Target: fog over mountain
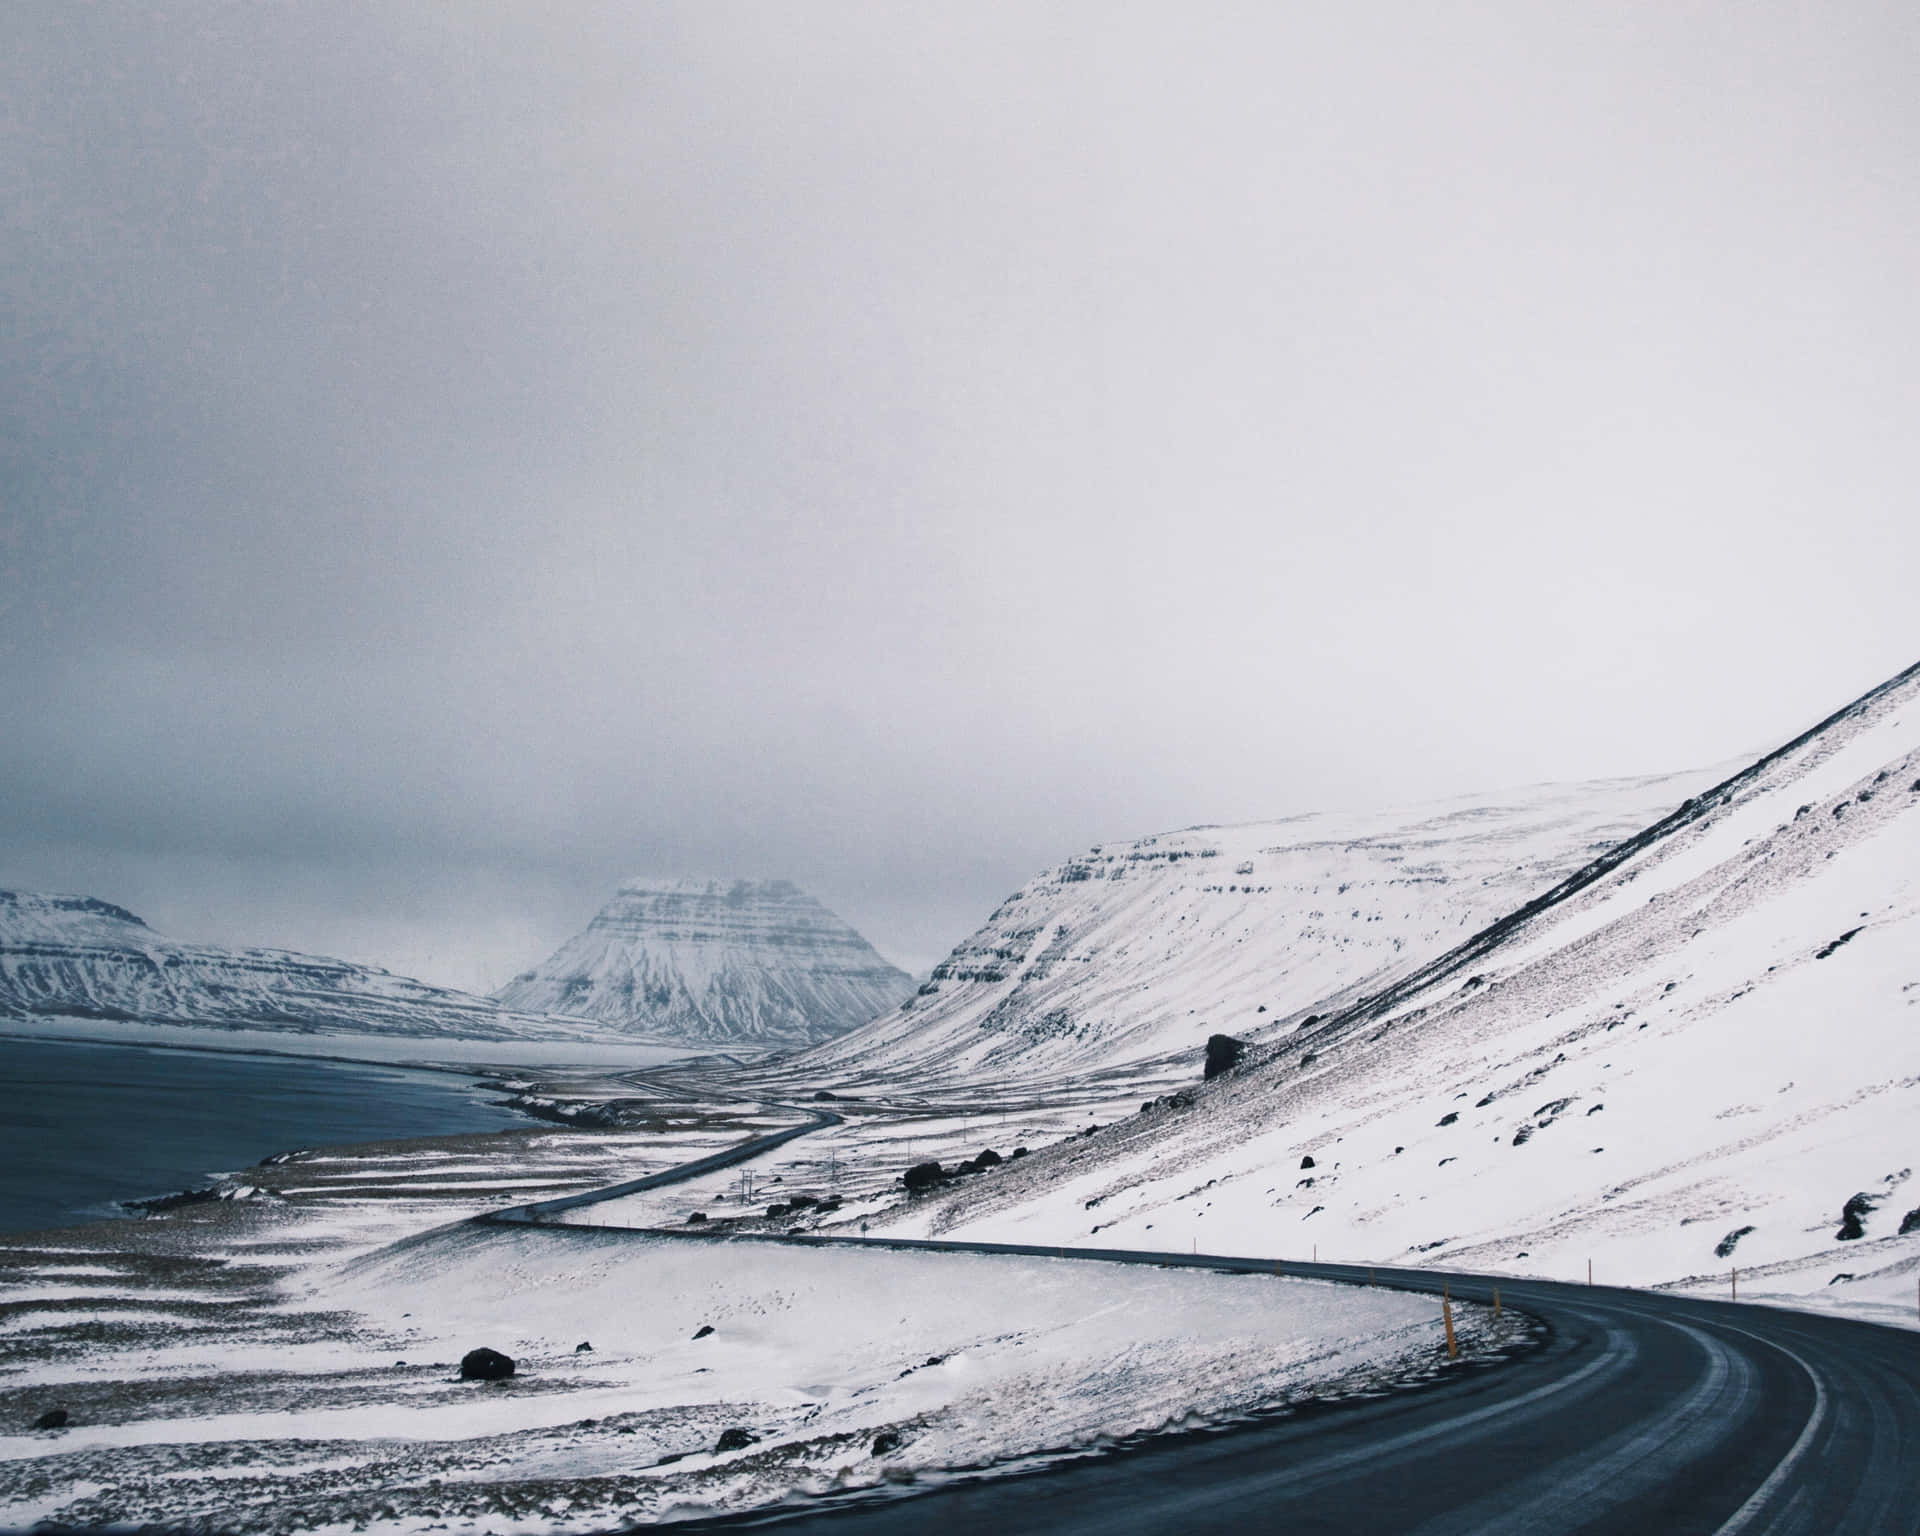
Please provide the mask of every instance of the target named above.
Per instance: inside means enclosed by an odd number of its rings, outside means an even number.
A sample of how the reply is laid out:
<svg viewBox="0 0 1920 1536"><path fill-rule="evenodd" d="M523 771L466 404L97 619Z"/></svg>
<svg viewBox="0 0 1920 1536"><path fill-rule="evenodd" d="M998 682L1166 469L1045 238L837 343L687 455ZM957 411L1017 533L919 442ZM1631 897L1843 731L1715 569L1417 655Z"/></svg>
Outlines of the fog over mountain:
<svg viewBox="0 0 1920 1536"><path fill-rule="evenodd" d="M780 870L914 972L931 966L1039 868L1155 829L1377 808L1508 786L1671 772L1731 758L1909 661L1920 464L1917 34L1900 8L1527 6L775 8L714 3L566 8L91 6L19 0L0 57L6 363L0 403L0 886L93 893L209 943L322 952L482 993L564 942L632 872Z"/></svg>

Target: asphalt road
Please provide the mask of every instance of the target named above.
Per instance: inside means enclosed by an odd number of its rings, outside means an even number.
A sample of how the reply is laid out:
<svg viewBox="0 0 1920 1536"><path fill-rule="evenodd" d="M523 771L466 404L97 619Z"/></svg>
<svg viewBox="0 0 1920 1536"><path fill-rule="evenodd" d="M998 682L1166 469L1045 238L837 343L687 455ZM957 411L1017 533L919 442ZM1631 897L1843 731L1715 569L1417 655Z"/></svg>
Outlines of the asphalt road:
<svg viewBox="0 0 1920 1536"><path fill-rule="evenodd" d="M1121 1536L1125 1533L1478 1536L1890 1536L1920 1532L1920 1333L1773 1308L1678 1298L1660 1293L1468 1275L1214 1256L888 1240L885 1245L924 1250L1057 1255L1089 1261L1259 1271L1397 1288L1489 1302L1492 1290L1542 1325L1544 1341L1502 1364L1453 1368L1433 1382L1375 1399L1296 1412L1212 1432L1158 1437L1125 1449L1028 1472L963 1480L901 1496L857 1497L675 1527L686 1531L793 1526L843 1536L959 1531L1005 1536ZM840 1246L866 1240L803 1236L752 1240ZM664 1184L716 1165L709 1159L653 1178ZM752 1142L721 1156L735 1162L765 1148ZM552 1204L588 1204L612 1191ZM540 1219L528 1207L509 1219Z"/></svg>

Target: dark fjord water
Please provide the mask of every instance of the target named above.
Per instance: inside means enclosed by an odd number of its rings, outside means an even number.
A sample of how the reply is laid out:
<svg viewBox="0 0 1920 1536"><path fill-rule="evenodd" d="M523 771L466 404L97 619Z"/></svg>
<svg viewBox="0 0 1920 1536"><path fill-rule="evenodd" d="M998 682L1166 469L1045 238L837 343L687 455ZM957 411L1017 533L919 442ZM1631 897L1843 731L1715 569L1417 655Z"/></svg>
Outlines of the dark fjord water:
<svg viewBox="0 0 1920 1536"><path fill-rule="evenodd" d="M131 1046L0 1040L0 1233L33 1230L119 1214L113 1203L205 1184L210 1173L243 1169L265 1155L298 1147L526 1127L527 1119L490 1102L491 1095L460 1075L319 1060Z"/></svg>

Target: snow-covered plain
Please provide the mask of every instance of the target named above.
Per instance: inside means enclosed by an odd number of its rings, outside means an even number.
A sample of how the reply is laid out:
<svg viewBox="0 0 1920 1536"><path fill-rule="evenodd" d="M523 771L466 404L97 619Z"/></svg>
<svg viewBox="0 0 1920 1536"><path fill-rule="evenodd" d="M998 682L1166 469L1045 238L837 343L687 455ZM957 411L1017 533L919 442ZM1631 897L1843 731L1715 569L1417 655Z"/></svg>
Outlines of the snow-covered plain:
<svg viewBox="0 0 1920 1536"><path fill-rule="evenodd" d="M266 1531L374 1529L580 1530L857 1490L1096 1448L1130 1436L1277 1409L1295 1400L1380 1391L1433 1373L1445 1354L1433 1299L1260 1275L1232 1276L1073 1261L650 1238L629 1233L502 1226L437 1230L345 1266L296 1271L242 1332L201 1294L152 1297L173 1310L134 1350L79 1349L8 1370L10 1399L90 1403L73 1427L55 1434L0 1433L0 1526L49 1517L84 1524L153 1522ZM1523 1324L1463 1308L1456 1312L1470 1351L1486 1354L1520 1339ZM459 1356L482 1343L512 1355L520 1369L507 1383L458 1381ZM720 1435L737 1426L754 1443L719 1452Z"/></svg>

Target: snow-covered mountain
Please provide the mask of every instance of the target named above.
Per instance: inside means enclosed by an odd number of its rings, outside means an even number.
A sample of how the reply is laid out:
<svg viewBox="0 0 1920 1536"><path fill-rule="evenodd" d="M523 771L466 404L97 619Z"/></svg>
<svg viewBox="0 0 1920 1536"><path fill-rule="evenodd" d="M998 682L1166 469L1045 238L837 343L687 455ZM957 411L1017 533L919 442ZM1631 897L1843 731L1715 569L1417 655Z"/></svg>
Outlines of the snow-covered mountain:
<svg viewBox="0 0 1920 1536"><path fill-rule="evenodd" d="M1897 1304L1910 1321L1920 1249L1920 875L1920 667L1913 668L1685 804L1458 946L1363 999L1333 1002L1246 1067L1197 1093L1191 1108L1154 1108L918 1214L911 1225L993 1237L1208 1246L1388 1263L1422 1262L1579 1278L1591 1260L1597 1280L1728 1286L1737 1264L1743 1294L1779 1292Z"/></svg>
<svg viewBox="0 0 1920 1536"><path fill-rule="evenodd" d="M495 995L510 1008L588 1019L665 1040L752 1045L806 1045L832 1037L898 1005L914 988L910 977L884 960L858 932L789 881L632 880L625 882L589 925L540 966L521 974Z"/></svg>
<svg viewBox="0 0 1920 1536"><path fill-rule="evenodd" d="M1198 1048L1212 1031L1256 1038L1288 1030L1309 1013L1325 1013L1413 969L1557 881L1713 780L1700 773L1537 788L1367 815L1313 814L1269 823L1200 828L1095 848L1044 873L1011 897L939 966L906 1006L802 1057L795 1065L847 1085L920 1081L977 1086L984 1079L1045 1079L1063 1072L1107 1071Z"/></svg>
<svg viewBox="0 0 1920 1536"><path fill-rule="evenodd" d="M565 1038L567 1027L519 1016L492 1000L436 987L350 962L272 949L230 949L175 943L159 935L131 912L92 897L0 890L0 1020L56 1016L291 1031L496 1039Z"/></svg>

